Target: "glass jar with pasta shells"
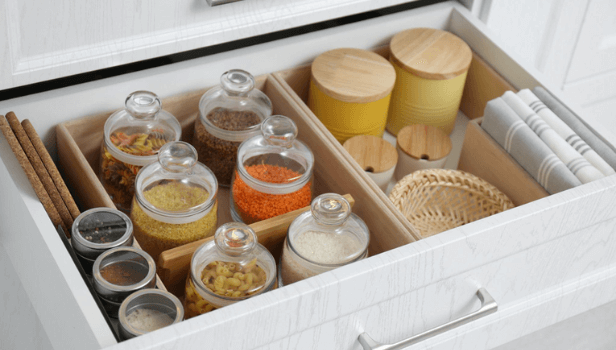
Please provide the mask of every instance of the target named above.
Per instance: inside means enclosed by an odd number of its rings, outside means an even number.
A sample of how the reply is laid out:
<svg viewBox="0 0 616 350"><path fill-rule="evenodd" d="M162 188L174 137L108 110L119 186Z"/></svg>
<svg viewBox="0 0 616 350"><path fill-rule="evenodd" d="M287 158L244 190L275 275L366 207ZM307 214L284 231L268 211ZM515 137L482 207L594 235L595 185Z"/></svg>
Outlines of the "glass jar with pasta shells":
<svg viewBox="0 0 616 350"><path fill-rule="evenodd" d="M184 307L186 319L244 300L271 290L276 287L276 269L275 260L271 254L265 247L258 243L256 233L248 226L241 223L231 222L223 225L217 229L214 239L203 244L194 253L191 262L189 275L186 282Z"/></svg>
<svg viewBox="0 0 616 350"><path fill-rule="evenodd" d="M368 254L369 234L369 229L362 219L351 211L349 202L341 195L333 193L326 193L315 198L311 205L311 210L300 214L289 226L287 237L283 245L280 268L280 285L287 285L365 258Z"/></svg>
<svg viewBox="0 0 616 350"><path fill-rule="evenodd" d="M181 136L181 126L177 119L171 114L162 109L162 103L156 94L148 91L137 91L130 94L125 101L125 108L114 113L108 118L104 126L104 134L100 159L99 176L103 186L118 209L128 213L134 194L134 186L136 175L142 167L156 161L159 150L166 143L179 140Z"/></svg>
<svg viewBox="0 0 616 350"><path fill-rule="evenodd" d="M235 166L238 148L241 142L260 133L261 122L272 114L272 105L270 99L261 91L255 88L255 81L251 73L236 69L223 73L220 80L221 84L208 90L201 98L199 104L199 116L195 122L195 128L193 143L198 152L199 159L214 172L219 182L219 186L229 187Z"/></svg>
<svg viewBox="0 0 616 350"><path fill-rule="evenodd" d="M231 213L234 220L249 224L287 213L310 205L313 192L312 188L314 157L310 149L303 143L297 139L298 131L297 127L292 120L285 116L277 115L268 118L261 124L261 134L245 141L239 146L236 170L232 179L231 194Z"/></svg>
<svg viewBox="0 0 616 350"><path fill-rule="evenodd" d="M198 161L196 150L189 143L179 141L165 144L160 150L158 156L158 161L143 167L137 175L135 182L135 196L133 200L130 216L133 222L133 233L135 238L144 250L157 261L159 254L163 251L213 235L217 226L217 197L218 187L216 178L210 169Z"/></svg>

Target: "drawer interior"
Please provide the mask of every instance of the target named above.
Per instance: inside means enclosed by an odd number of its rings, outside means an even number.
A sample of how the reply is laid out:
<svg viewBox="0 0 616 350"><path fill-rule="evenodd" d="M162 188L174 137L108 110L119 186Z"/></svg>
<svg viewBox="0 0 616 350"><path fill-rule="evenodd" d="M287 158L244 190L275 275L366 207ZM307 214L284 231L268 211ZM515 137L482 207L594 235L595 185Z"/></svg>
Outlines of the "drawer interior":
<svg viewBox="0 0 616 350"><path fill-rule="evenodd" d="M459 162L452 167L468 172L485 180L507 195L516 206L525 204L549 194L494 140L480 127L483 112L488 101L500 96L507 90L518 91L477 54L473 51L473 58L468 73L460 106L460 111L469 121L466 125L464 136L456 143L452 132L453 146L461 149L451 151L460 155ZM365 172L320 121L307 105L309 87L311 76L310 65L303 66L275 73L273 74L300 106L306 117L318 126L331 144L353 167L354 171L366 181L371 184L371 188L382 202L392 204L386 194L368 178ZM389 46L382 46L372 50L385 58L389 58ZM408 231L417 239L421 239L421 236L401 214L401 219L412 228ZM395 137L386 131L383 138L395 144ZM395 207L394 212L399 212Z"/></svg>

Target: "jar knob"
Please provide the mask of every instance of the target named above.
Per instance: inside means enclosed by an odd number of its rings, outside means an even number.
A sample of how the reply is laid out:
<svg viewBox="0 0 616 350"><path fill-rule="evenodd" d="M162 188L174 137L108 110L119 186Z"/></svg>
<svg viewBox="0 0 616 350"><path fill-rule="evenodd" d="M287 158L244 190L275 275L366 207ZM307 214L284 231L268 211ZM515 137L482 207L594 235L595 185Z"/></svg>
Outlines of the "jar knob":
<svg viewBox="0 0 616 350"><path fill-rule="evenodd" d="M255 82L254 77L250 73L243 70L236 69L234 70L230 70L224 73L221 77L221 85L225 91L231 94L246 94L254 88Z"/></svg>
<svg viewBox="0 0 616 350"><path fill-rule="evenodd" d="M280 115L274 115L264 120L261 127L262 133L266 141L272 145L281 146L288 148L291 148L298 134L298 130L296 125L290 118Z"/></svg>
<svg viewBox="0 0 616 350"><path fill-rule="evenodd" d="M148 91L137 91L130 94L125 101L125 106L130 115L138 119L153 119L162 108L162 102L156 94Z"/></svg>
<svg viewBox="0 0 616 350"><path fill-rule="evenodd" d="M166 143L161 148L158 155L158 160L164 169L170 172L178 173L185 172L189 172L197 162L197 152L195 148L188 143L180 141Z"/></svg>
<svg viewBox="0 0 616 350"><path fill-rule="evenodd" d="M216 230L215 237L215 242L218 248L222 250L225 254L233 256L241 256L253 250L257 245L257 236L253 229L246 224L234 222L230 222L222 225Z"/></svg>
<svg viewBox="0 0 616 350"><path fill-rule="evenodd" d="M329 225L340 225L346 221L351 212L349 202L341 195L334 193L327 193L319 196L314 199L311 205L311 212L316 221L322 224Z"/></svg>

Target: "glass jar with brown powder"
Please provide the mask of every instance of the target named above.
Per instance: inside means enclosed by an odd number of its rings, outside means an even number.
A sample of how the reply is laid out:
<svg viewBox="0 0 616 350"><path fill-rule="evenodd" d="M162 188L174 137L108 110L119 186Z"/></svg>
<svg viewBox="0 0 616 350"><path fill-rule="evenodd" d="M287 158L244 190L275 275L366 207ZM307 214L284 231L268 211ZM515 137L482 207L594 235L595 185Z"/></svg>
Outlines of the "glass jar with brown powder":
<svg viewBox="0 0 616 350"><path fill-rule="evenodd" d="M242 70L231 70L221 75L221 84L207 91L202 97L199 104L200 113L195 123L195 133L193 139L193 143L198 152L199 160L211 169L217 178L220 186L229 187L236 161L237 151L241 142L260 133L260 123L272 114L272 104L268 97L261 91L255 88L255 80L251 74Z"/></svg>

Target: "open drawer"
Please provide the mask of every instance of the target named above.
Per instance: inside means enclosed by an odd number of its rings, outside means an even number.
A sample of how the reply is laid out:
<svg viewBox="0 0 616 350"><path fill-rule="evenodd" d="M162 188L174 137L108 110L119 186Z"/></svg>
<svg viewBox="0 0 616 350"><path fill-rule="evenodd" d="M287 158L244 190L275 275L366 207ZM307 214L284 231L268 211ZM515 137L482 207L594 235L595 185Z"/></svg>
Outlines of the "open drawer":
<svg viewBox="0 0 616 350"><path fill-rule="evenodd" d="M405 245L388 247L370 258L125 342L117 343L7 145L3 140L0 144L0 185L2 209L0 213L1 255L11 285L2 289L6 296L3 311L14 316L11 325L12 336L34 339L22 342L33 347L131 349L195 348L229 349L294 348L319 349L362 349L357 337L365 331L378 341L396 342L466 315L480 306L475 294L479 287L486 288L498 304L498 312L419 343L414 348L441 348L474 349L491 348L616 299L616 235L612 234L616 221L616 180L613 176L526 204L465 226ZM342 46L371 49L386 44L394 33L407 28L423 26L449 30L467 42L473 50L516 89L544 85L537 74L519 64L498 45L482 24L457 2L447 2L430 6L162 67L0 103L0 112L14 110L20 118L29 118L51 146L55 144L53 129L57 124L110 110L109 101L121 101L131 91L147 88L166 98L216 84L220 73L232 67L243 68L257 75L281 71L308 64L319 53ZM352 166L347 159L340 166ZM401 228L382 227L382 231Z"/></svg>

